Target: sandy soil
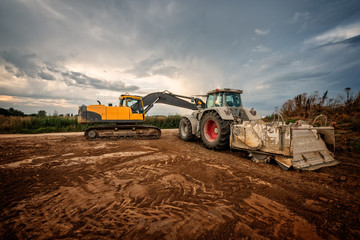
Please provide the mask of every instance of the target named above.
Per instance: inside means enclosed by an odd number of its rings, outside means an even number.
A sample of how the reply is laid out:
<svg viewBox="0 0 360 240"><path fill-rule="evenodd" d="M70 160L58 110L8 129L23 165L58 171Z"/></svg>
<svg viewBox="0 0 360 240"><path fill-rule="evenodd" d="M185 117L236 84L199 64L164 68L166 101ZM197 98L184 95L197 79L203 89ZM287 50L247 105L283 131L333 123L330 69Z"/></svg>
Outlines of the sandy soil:
<svg viewBox="0 0 360 240"><path fill-rule="evenodd" d="M80 134L12 135L0 137L0 239L49 239L53 238L74 239L248 239L360 239L360 160L346 151L336 152L336 158L343 162L339 165L312 172L293 171L283 171L278 165L255 163L251 162L244 153L225 151L219 152L208 150L199 142L184 142L177 137L177 130L163 130L163 136L157 140L110 140L88 141Z"/></svg>

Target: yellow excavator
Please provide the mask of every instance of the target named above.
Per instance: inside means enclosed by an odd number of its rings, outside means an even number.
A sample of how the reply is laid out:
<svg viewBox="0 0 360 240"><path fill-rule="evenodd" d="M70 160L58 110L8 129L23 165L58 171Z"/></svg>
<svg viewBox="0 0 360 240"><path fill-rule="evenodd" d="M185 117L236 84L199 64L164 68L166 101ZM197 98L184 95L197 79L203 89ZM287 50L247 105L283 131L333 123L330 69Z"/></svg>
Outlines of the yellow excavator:
<svg viewBox="0 0 360 240"><path fill-rule="evenodd" d="M168 91L150 93L144 97L132 95L126 93L120 96L120 101L118 106L113 106L111 103L106 106L99 101L97 105L80 106L78 112L78 123L108 123L108 125L100 125L88 128L85 132L85 136L90 139L116 137L137 138L159 138L161 135L161 130L155 126L149 125L141 125L137 124L145 121L145 114L153 107L155 103L161 103L188 109L197 110L201 108L206 104L199 98L190 97L174 94Z"/></svg>

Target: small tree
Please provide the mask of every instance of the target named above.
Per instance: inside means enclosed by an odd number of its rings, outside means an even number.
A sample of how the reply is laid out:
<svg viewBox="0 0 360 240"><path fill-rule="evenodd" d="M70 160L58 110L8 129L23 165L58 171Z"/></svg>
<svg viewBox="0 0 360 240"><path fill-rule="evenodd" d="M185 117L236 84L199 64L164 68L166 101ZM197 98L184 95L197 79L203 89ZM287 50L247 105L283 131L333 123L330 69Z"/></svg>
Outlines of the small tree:
<svg viewBox="0 0 360 240"><path fill-rule="evenodd" d="M35 115L38 117L42 118L46 117L47 114L45 110L42 110L38 111L39 112Z"/></svg>
<svg viewBox="0 0 360 240"><path fill-rule="evenodd" d="M10 116L25 116L25 114L21 111L15 109L11 107L12 108L9 108L8 112Z"/></svg>
<svg viewBox="0 0 360 240"><path fill-rule="evenodd" d="M347 87L346 89L345 87L346 97L345 106L348 108L350 108L352 105L355 99L351 91L351 88Z"/></svg>

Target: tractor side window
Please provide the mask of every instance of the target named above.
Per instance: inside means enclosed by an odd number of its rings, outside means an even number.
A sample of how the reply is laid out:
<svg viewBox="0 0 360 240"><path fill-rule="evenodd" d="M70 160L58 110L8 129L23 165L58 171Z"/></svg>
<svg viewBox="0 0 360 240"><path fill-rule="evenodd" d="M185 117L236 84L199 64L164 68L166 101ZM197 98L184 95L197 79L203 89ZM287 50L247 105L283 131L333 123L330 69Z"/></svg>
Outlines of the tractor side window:
<svg viewBox="0 0 360 240"><path fill-rule="evenodd" d="M227 93L226 96L225 101L226 99L226 105L230 107L240 107L241 105L241 99L240 94L234 93Z"/></svg>
<svg viewBox="0 0 360 240"><path fill-rule="evenodd" d="M223 93L216 93L215 100L215 107L219 107L223 106Z"/></svg>
<svg viewBox="0 0 360 240"><path fill-rule="evenodd" d="M206 105L207 108L209 108L213 107L214 103L214 95L208 95Z"/></svg>
<svg viewBox="0 0 360 240"><path fill-rule="evenodd" d="M134 113L143 113L143 109L142 107L141 100L137 99L128 99L127 102L127 106L131 108L133 114Z"/></svg>

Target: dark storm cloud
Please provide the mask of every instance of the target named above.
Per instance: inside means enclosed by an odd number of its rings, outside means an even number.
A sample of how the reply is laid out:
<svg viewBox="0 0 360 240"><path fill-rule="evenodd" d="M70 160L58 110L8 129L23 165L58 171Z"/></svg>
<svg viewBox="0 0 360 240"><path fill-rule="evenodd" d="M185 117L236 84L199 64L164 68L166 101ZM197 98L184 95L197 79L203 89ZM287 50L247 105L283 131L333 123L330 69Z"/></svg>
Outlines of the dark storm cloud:
<svg viewBox="0 0 360 240"><path fill-rule="evenodd" d="M283 76L276 78L269 82L283 84L283 82L287 82L290 83L296 81L304 81L308 80L309 81L313 80L317 78L320 78L328 76L332 72L315 72L311 73L307 72L290 72Z"/></svg>
<svg viewBox="0 0 360 240"><path fill-rule="evenodd" d="M0 57L4 59L3 68L8 74L27 79L29 91L35 93L41 84L50 88L54 85L64 87L61 91L63 96L67 96L72 90L76 96L78 89L84 90L81 97L85 98L90 90L94 94L100 93L96 89L116 91L146 89L162 89L165 84L155 81L156 76L162 76L175 86L190 86L179 90L194 93L206 92L212 88L221 87L244 88L244 92L251 92L245 101L251 102L262 96L267 104L288 99L299 93L312 91L316 87L337 89L341 88L341 84L350 83L355 91L360 88L359 79L359 34L347 34L348 26L356 26L360 21L360 4L358 0L351 0L288 1L284 0L264 1L260 4L256 1L169 1L165 0L143 1L133 0L111 1L14 1L0 1ZM13 79L5 79L6 75L1 81L18 81ZM33 84L37 79L38 85Z"/></svg>
<svg viewBox="0 0 360 240"><path fill-rule="evenodd" d="M306 22L309 18L310 20L310 13L308 12L296 12L292 18L287 21L291 24L299 23L299 22L301 23Z"/></svg>
<svg viewBox="0 0 360 240"><path fill-rule="evenodd" d="M49 73L47 73L42 71L38 73L38 76L42 79L52 81L52 80L56 80L56 78L52 75Z"/></svg>
<svg viewBox="0 0 360 240"><path fill-rule="evenodd" d="M140 78L145 77L147 77L155 75L161 75L169 77L175 77L181 71L178 67L165 64L164 60L160 58L154 57L150 57L135 64L133 68L126 70L125 72L134 74L136 76Z"/></svg>
<svg viewBox="0 0 360 240"><path fill-rule="evenodd" d="M8 63L12 64L14 67L5 64L5 69L10 73L18 77L28 78L28 81L32 81L31 79L39 78L43 80L52 81L57 80L56 76L59 76L58 80L63 82L69 86L91 87L96 89L100 89L118 91L134 91L139 89L139 87L132 85L126 86L126 84L122 81L111 82L106 80L101 80L91 77L79 72L70 71L62 71L53 67L44 65L47 63L41 61L36 54L23 54L16 50L6 51L1 52L1 57Z"/></svg>
<svg viewBox="0 0 360 240"><path fill-rule="evenodd" d="M163 63L163 61L161 58L151 57L149 58L144 60L138 63L131 69L126 70L126 72L135 74L138 77L146 77L151 75L151 73L152 69L158 65Z"/></svg>
<svg viewBox="0 0 360 240"><path fill-rule="evenodd" d="M162 67L155 69L154 68L153 74L157 75L161 75L166 76L171 78L175 78L179 75L181 71L178 67L174 66L162 66Z"/></svg>
<svg viewBox="0 0 360 240"><path fill-rule="evenodd" d="M37 58L36 54L21 54L19 51L13 50L10 51L2 51L0 55L5 61L12 64L17 68L16 75L18 77L23 77L27 76L32 78L36 77L37 69L39 68L33 60ZM12 73L16 72L12 69Z"/></svg>
<svg viewBox="0 0 360 240"><path fill-rule="evenodd" d="M28 89L28 91L25 91L8 87L0 88L0 95L5 95L17 97L24 97L38 99L65 99L70 100L79 101L84 98L82 97L77 97L76 95L72 96L66 95L62 93L57 93L45 91L42 90L40 85L36 84L38 88L37 92L32 90L34 89Z"/></svg>
<svg viewBox="0 0 360 240"><path fill-rule="evenodd" d="M13 67L6 65L4 67L6 71L15 75L16 73L16 72Z"/></svg>
<svg viewBox="0 0 360 240"><path fill-rule="evenodd" d="M355 47L359 47L360 45L360 35L353 37L345 40L341 42L344 44L349 44L351 46Z"/></svg>
<svg viewBox="0 0 360 240"><path fill-rule="evenodd" d="M137 86L132 85L126 86L124 82L122 81L110 82L105 80L101 80L91 77L79 72L70 71L70 72L66 71L68 72L62 72L61 74L64 78L65 79L65 83L69 86L77 85L78 86L89 86L97 89L101 89L117 91L134 91L139 89L139 87Z"/></svg>
<svg viewBox="0 0 360 240"><path fill-rule="evenodd" d="M60 73L62 72L58 70L53 67L46 66L48 67L46 67L47 70L52 72L55 73Z"/></svg>
<svg viewBox="0 0 360 240"><path fill-rule="evenodd" d="M325 44L320 45L317 47L315 48L321 48L334 45L339 45L344 44L349 46L350 47L359 47L360 45L360 35L357 36L340 41L327 43Z"/></svg>

